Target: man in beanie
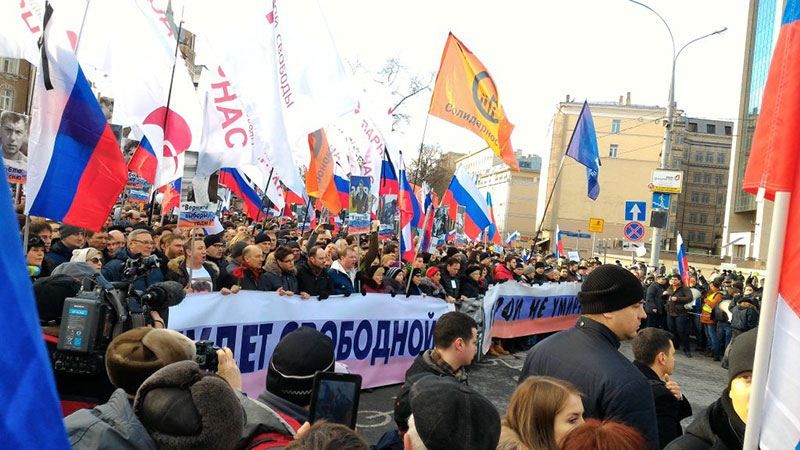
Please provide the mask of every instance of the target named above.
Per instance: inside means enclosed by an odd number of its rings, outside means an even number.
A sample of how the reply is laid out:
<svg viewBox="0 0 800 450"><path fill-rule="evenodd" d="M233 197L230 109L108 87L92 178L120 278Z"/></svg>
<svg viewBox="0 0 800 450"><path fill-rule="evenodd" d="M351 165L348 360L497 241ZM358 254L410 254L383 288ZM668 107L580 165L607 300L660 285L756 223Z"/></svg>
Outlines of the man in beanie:
<svg viewBox="0 0 800 450"><path fill-rule="evenodd" d="M85 243L85 232L80 228L70 225L63 224L60 229L60 240L52 244L50 251L47 253L46 258L52 268L54 268L63 263L70 261L73 250L82 248Z"/></svg>
<svg viewBox="0 0 800 450"><path fill-rule="evenodd" d="M307 409L310 404L314 377L317 372L333 371L335 364L334 344L331 338L310 327L301 327L282 338L275 348L268 367L266 382L266 390L259 396L258 400L273 409L285 419L293 428L297 429L309 418Z"/></svg>
<svg viewBox="0 0 800 450"><path fill-rule="evenodd" d="M548 278L545 274L545 269L548 267L547 264L541 261L537 261L534 265L534 274L532 280L532 284L542 285L543 284L549 282Z"/></svg>
<svg viewBox="0 0 800 450"><path fill-rule="evenodd" d="M668 445L664 450L705 450L716 449L729 450L742 449L747 420L753 368L758 329L756 328L737 336L730 344L728 373L729 381L728 387L723 391L719 399L696 417L686 430L686 434L678 438Z"/></svg>
<svg viewBox="0 0 800 450"><path fill-rule="evenodd" d="M500 436L500 417L494 405L486 398L466 385L460 384L449 378L442 378L429 375L416 382L411 389L411 416L409 420L409 428L403 438L405 450L458 450L462 449L479 450L495 450Z"/></svg>
<svg viewBox="0 0 800 450"><path fill-rule="evenodd" d="M611 419L622 422L637 429L647 440L651 449L658 449L658 436L655 407L650 385L642 373L618 350L621 341L635 339L641 320L645 319L642 285L636 276L621 266L607 264L600 266L587 276L578 295L582 314L573 328L554 334L533 347L527 356L519 381L535 375L552 377L570 381L584 394L583 400L586 418Z"/></svg>
<svg viewBox="0 0 800 450"><path fill-rule="evenodd" d="M227 260L224 258L225 244L222 239L221 234L212 234L214 235L209 235L204 238L204 242L206 246L207 260L217 265L221 274L224 273L227 265Z"/></svg>
<svg viewBox="0 0 800 450"><path fill-rule="evenodd" d="M160 369L174 362L194 360L195 354L195 345L190 339L173 330L142 327L126 331L113 339L106 351L105 364L109 380L117 388L106 403L97 406L93 409L81 409L71 414L64 419L71 445L74 449L107 448L156 448L148 434L133 412L132 403L136 392L146 379Z"/></svg>

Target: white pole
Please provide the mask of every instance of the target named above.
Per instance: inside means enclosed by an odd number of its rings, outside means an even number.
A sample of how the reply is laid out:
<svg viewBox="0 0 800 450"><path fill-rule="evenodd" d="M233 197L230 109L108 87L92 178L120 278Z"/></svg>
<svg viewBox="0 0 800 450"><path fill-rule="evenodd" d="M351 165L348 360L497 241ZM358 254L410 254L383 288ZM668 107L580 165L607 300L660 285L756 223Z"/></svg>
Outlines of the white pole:
<svg viewBox="0 0 800 450"><path fill-rule="evenodd" d="M789 192L777 192L775 197L767 260L766 279L762 299L754 364L749 409L752 413L748 417L743 449L757 449L762 423L771 348L774 334L775 315L777 307L777 298L781 272L790 196Z"/></svg>
<svg viewBox="0 0 800 450"><path fill-rule="evenodd" d="M594 257L595 253L595 247L596 237L596 233L593 232L592 235L592 242L591 253L591 257Z"/></svg>

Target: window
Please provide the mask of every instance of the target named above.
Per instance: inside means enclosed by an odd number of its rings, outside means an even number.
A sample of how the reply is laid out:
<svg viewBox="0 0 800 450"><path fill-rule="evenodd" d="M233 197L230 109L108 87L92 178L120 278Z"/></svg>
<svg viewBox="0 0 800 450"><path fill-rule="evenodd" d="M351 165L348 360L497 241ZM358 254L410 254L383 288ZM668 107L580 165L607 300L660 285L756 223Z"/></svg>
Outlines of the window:
<svg viewBox="0 0 800 450"><path fill-rule="evenodd" d="M718 213L715 217L715 224L719 225L721 222L721 217Z"/></svg>
<svg viewBox="0 0 800 450"><path fill-rule="evenodd" d="M725 164L726 162L726 157L725 153L718 153L717 156L717 163L720 164Z"/></svg>
<svg viewBox="0 0 800 450"><path fill-rule="evenodd" d="M711 182L711 174L705 173L707 174L703 174L703 183L708 184L712 183Z"/></svg>
<svg viewBox="0 0 800 450"><path fill-rule="evenodd" d="M617 158L618 150L618 145L616 144L610 144L609 151L609 157L612 158Z"/></svg>
<svg viewBox="0 0 800 450"><path fill-rule="evenodd" d="M700 243L704 243L706 240L705 232L698 232L697 235L697 241Z"/></svg>
<svg viewBox="0 0 800 450"><path fill-rule="evenodd" d="M709 134L716 134L716 126L713 124L706 124L706 132Z"/></svg>
<svg viewBox="0 0 800 450"><path fill-rule="evenodd" d="M698 203L699 201L699 193L697 192L692 192L691 197L691 201L694 203Z"/></svg>
<svg viewBox="0 0 800 450"><path fill-rule="evenodd" d="M693 132L697 132L698 127L697 123L690 122L689 124L688 122L688 131Z"/></svg>
<svg viewBox="0 0 800 450"><path fill-rule="evenodd" d="M0 86L0 110L13 110L14 100L14 91L9 88L10 87L4 86Z"/></svg>
<svg viewBox="0 0 800 450"><path fill-rule="evenodd" d="M719 186L723 184L723 175L719 174L718 173L715 177L716 186L717 185Z"/></svg>
<svg viewBox="0 0 800 450"><path fill-rule="evenodd" d="M702 175L699 173L694 173L693 178L693 182L696 183L700 183L702 178Z"/></svg>
<svg viewBox="0 0 800 450"><path fill-rule="evenodd" d="M719 193L718 195L717 193L717 202L718 204L722 204L723 202L723 194Z"/></svg>
<svg viewBox="0 0 800 450"><path fill-rule="evenodd" d="M10 58L0 58L0 72L14 75L18 75L19 64L19 60Z"/></svg>
<svg viewBox="0 0 800 450"><path fill-rule="evenodd" d="M705 162L710 163L712 163L714 160L714 156L712 152L706 152Z"/></svg>
<svg viewBox="0 0 800 450"><path fill-rule="evenodd" d="M695 241L695 232L693 231L689 231L688 233L688 237L687 242L691 242Z"/></svg>
<svg viewBox="0 0 800 450"><path fill-rule="evenodd" d="M620 120L616 119L614 119L613 121L612 119L611 132L613 134L618 134L620 131Z"/></svg>
<svg viewBox="0 0 800 450"><path fill-rule="evenodd" d="M695 162L701 162L703 161L703 157L702 153L697 152L695 156Z"/></svg>
<svg viewBox="0 0 800 450"><path fill-rule="evenodd" d="M701 202L704 204L708 204L710 200L710 194L708 193L703 193L702 195Z"/></svg>
<svg viewBox="0 0 800 450"><path fill-rule="evenodd" d="M696 223L697 221L697 214L695 213L690 213L689 216L689 223ZM693 232L690 232L690 237L692 233Z"/></svg>
<svg viewBox="0 0 800 450"><path fill-rule="evenodd" d="M724 129L725 135L729 135L728 136L732 135L732 126L725 126Z"/></svg>
<svg viewBox="0 0 800 450"><path fill-rule="evenodd" d="M703 213L702 212L699 216L700 220L699 221L700 224L707 224L707 214Z"/></svg>

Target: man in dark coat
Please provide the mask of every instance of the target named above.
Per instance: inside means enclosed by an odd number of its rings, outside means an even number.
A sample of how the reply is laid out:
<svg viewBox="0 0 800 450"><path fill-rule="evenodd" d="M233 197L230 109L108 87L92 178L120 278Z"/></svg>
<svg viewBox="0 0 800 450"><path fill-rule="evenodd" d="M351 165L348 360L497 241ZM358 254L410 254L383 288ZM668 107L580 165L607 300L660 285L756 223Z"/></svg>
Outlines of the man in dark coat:
<svg viewBox="0 0 800 450"><path fill-rule="evenodd" d="M327 253L323 247L319 246L315 246L310 250L307 261L301 262L297 271L297 277L300 292L308 294L310 296L317 296L321 299L329 297L332 292L332 283L329 275L326 269Z"/></svg>
<svg viewBox="0 0 800 450"><path fill-rule="evenodd" d="M722 393L719 399L699 414L687 428L685 434L669 444L665 450L731 450L742 449L748 413L748 405L758 328L755 328L740 335L732 341L729 353L729 385Z"/></svg>
<svg viewBox="0 0 800 450"><path fill-rule="evenodd" d="M70 261L73 255L73 250L82 248L85 244L85 232L81 229L77 227L65 224L60 227L60 240L52 244L50 250L46 255L46 260L53 269L59 265Z"/></svg>
<svg viewBox="0 0 800 450"><path fill-rule="evenodd" d="M679 385L674 381L670 379L675 366L675 349L672 343L670 333L661 329L649 327L639 331L637 337L633 340L632 345L634 356L634 365L644 374L651 386L655 403L659 438L659 448L663 448L672 441L684 433L680 423L681 420L692 415L692 409L690 403L682 393Z"/></svg>
<svg viewBox="0 0 800 450"><path fill-rule="evenodd" d="M520 383L530 376L549 376L570 381L584 394L585 418L612 419L633 427L643 434L652 449L658 448L658 436L655 407L649 383L639 370L619 351L620 341L634 339L641 322L645 317L642 286L637 277L621 266L608 264L600 266L587 276L578 295L582 313L574 328L554 334L533 347L528 354L520 376Z"/></svg>
<svg viewBox="0 0 800 450"><path fill-rule="evenodd" d="M656 278L656 281L648 286L645 296L646 303L645 308L647 315L647 327L664 328L666 320L665 315L665 303L662 295L667 283L666 277L660 273Z"/></svg>
<svg viewBox="0 0 800 450"><path fill-rule="evenodd" d="M104 277L109 281L123 281L123 274L126 263L129 259L135 259L151 256L154 250L155 245L151 232L144 229L138 229L132 231L129 235L127 241L127 245L119 250L114 255L114 259L102 267L101 272ZM159 267L154 267L144 276L136 279L132 284L135 289L143 291L151 285L165 280L163 273Z"/></svg>
<svg viewBox="0 0 800 450"><path fill-rule="evenodd" d="M296 294L300 294L296 275L295 260L292 250L286 246L279 246L273 254L274 262L267 262L265 274L267 285L267 290L272 291L276 291L281 295L291 296Z"/></svg>
<svg viewBox="0 0 800 450"><path fill-rule="evenodd" d="M689 334L691 326L691 316L685 306L695 300L690 288L682 284L681 276L677 274L673 274L670 278L670 287L663 292L662 296L665 297L667 320L669 330L675 337L676 347L683 347L684 354L688 357L692 356L690 349Z"/></svg>
<svg viewBox="0 0 800 450"><path fill-rule="evenodd" d="M455 257L451 257L440 267L441 279L441 284L444 288L446 293L446 301L449 303L454 303L461 298L460 290L461 284L459 273L461 269L461 262L459 258Z"/></svg>

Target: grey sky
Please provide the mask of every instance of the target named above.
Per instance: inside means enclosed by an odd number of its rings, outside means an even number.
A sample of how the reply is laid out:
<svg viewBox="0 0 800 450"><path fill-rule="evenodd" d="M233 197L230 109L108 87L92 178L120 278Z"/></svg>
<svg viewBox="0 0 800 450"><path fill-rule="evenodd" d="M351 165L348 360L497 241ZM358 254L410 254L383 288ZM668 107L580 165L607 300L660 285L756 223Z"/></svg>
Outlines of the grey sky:
<svg viewBox="0 0 800 450"><path fill-rule="evenodd" d="M512 135L513 147L542 155L550 147L549 125L557 104L568 94L580 100L611 101L631 90L634 104L666 105L671 55L671 48L667 31L653 13L626 0L488 1L461 0L457 1L406 1L320 0L334 38L343 58L377 70L388 58L397 57L414 73L425 74L437 71L447 32L451 31L487 65L499 89L501 102L516 129ZM737 111L748 3L744 0L651 0L645 2L661 13L671 26L678 47L691 39L725 26L728 32L693 45L680 57L677 70L676 95L677 105L691 116L733 120ZM431 117L424 142L442 144L443 149L465 152L482 148L483 141L469 132ZM426 92L405 105L405 111L415 117L403 134L387 139L407 151L419 145L431 92Z"/></svg>

